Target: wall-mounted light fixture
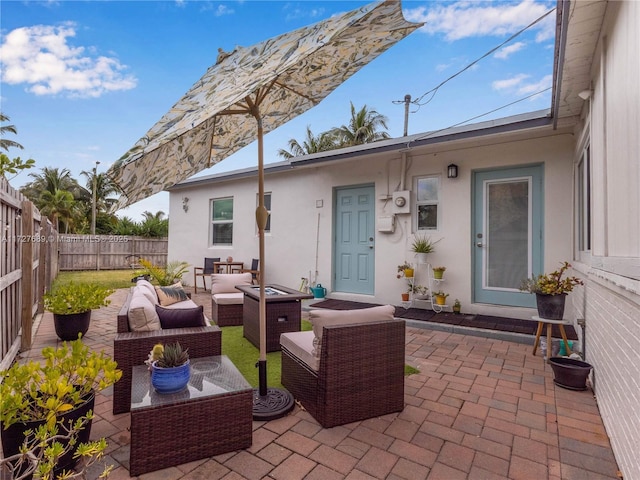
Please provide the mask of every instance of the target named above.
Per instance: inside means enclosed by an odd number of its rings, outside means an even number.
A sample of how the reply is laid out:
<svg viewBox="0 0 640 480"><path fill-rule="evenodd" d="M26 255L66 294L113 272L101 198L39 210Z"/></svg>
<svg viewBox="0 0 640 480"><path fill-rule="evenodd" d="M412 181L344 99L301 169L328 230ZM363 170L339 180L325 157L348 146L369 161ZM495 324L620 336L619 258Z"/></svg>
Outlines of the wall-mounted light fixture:
<svg viewBox="0 0 640 480"><path fill-rule="evenodd" d="M183 197L182 200L182 207L185 213L188 212L189 206L188 207L189 198L187 197Z"/></svg>
<svg viewBox="0 0 640 480"><path fill-rule="evenodd" d="M458 166L454 164L450 164L447 168L447 177L450 178L457 178L458 176Z"/></svg>
<svg viewBox="0 0 640 480"><path fill-rule="evenodd" d="M578 93L578 95L581 99L585 101L589 99L591 96L593 92L591 90L587 89L586 90L582 90L582 91Z"/></svg>

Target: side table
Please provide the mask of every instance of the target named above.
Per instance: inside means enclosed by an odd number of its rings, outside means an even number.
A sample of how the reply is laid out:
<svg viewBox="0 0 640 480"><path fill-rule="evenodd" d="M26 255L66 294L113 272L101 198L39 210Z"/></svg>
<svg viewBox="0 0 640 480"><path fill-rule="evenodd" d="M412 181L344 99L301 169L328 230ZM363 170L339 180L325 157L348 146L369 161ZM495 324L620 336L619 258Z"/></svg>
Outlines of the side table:
<svg viewBox="0 0 640 480"><path fill-rule="evenodd" d="M547 325L547 363L551 356L552 338L551 334L552 330L552 325L558 325L565 346L565 350L569 356L571 353L570 347L569 347L564 325L569 325L570 321L564 320L548 319L533 315L532 320L537 321L538 323L533 350L533 355L535 355L538 347L540 338L544 325Z"/></svg>
<svg viewBox="0 0 640 480"><path fill-rule="evenodd" d="M252 442L253 389L227 356L212 356L191 359L191 377L186 388L174 394L157 394L150 383L150 374L146 365L133 367L131 410L130 475L136 476L149 472L228 452L250 447Z"/></svg>
<svg viewBox="0 0 640 480"><path fill-rule="evenodd" d="M279 285L270 285L265 287L266 313L266 352L280 351L280 334L289 332L300 331L301 325L301 315L302 305L301 300L314 298L313 295L304 293ZM235 287L244 293L243 310L243 336L259 349L260 343L259 304L260 297L259 292L259 286L252 286L243 285Z"/></svg>

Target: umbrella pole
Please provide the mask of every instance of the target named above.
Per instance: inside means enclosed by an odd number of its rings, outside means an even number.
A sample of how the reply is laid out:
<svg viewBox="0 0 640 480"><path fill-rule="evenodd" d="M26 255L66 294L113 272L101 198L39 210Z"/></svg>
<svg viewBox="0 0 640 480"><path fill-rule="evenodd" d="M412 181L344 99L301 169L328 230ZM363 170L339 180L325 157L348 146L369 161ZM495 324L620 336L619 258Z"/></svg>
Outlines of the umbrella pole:
<svg viewBox="0 0 640 480"><path fill-rule="evenodd" d="M268 212L264 204L264 171L263 148L263 129L262 120L258 107L255 103L252 107L252 113L258 122L258 206L256 210L256 219L259 235L259 287L260 297L259 301L260 353L258 364L259 388L254 390L253 419L265 421L282 417L292 410L295 404L292 394L286 390L267 387L266 329L265 265L265 255L264 234L268 218Z"/></svg>

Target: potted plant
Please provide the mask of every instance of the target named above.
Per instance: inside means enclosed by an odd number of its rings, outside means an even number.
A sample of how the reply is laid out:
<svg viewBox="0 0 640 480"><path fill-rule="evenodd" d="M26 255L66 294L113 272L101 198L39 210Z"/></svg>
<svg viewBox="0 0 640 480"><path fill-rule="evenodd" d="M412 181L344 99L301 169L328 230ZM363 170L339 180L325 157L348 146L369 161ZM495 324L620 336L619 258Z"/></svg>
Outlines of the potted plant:
<svg viewBox="0 0 640 480"><path fill-rule="evenodd" d="M397 267L397 278L405 277L408 278L412 278L414 275L414 270L413 266L409 263L405 261L405 262Z"/></svg>
<svg viewBox="0 0 640 480"><path fill-rule="evenodd" d="M416 299L423 299L427 298L428 289L426 286L420 285L412 285L410 284L408 288L409 292L409 293L413 293Z"/></svg>
<svg viewBox="0 0 640 480"><path fill-rule="evenodd" d="M459 299L456 298L453 305L452 309L454 314L460 314L461 312L461 304L459 300Z"/></svg>
<svg viewBox="0 0 640 480"><path fill-rule="evenodd" d="M189 269L189 263L182 261L174 261L168 262L164 268L153 264L149 261L145 259L140 259L140 264L146 269L146 273L161 286L169 286L181 281L182 277Z"/></svg>
<svg viewBox="0 0 640 480"><path fill-rule="evenodd" d="M442 306L446 305L446 298L450 295L446 293L445 293L441 290L438 291L433 293L437 305L442 305Z"/></svg>
<svg viewBox="0 0 640 480"><path fill-rule="evenodd" d="M542 318L560 320L563 318L566 296L572 291L575 286L584 284L580 278L573 276L569 276L562 278L566 270L572 266L566 261L562 263L560 268L548 274L543 274L526 279L521 283L520 290L535 294L538 312L538 316Z"/></svg>
<svg viewBox="0 0 640 480"><path fill-rule="evenodd" d="M77 283L71 282L66 284L57 284L48 292L43 297L45 309L53 313L55 330L58 337L64 341L71 341L77 339L79 335L84 335L88 331L91 315L91 310L109 305L110 301L106 298L115 291L97 284L87 283Z"/></svg>
<svg viewBox="0 0 640 480"><path fill-rule="evenodd" d="M415 253L419 263L426 263L426 255L433 252L435 244L439 242L441 239L433 242L429 236L416 234L412 243L411 250Z"/></svg>
<svg viewBox="0 0 640 480"><path fill-rule="evenodd" d="M190 376L190 365L188 349L184 350L178 341L167 345L156 344L150 353L147 362L151 368L151 383L157 392L163 394L174 393L183 389L188 383Z"/></svg>
<svg viewBox="0 0 640 480"><path fill-rule="evenodd" d="M441 279L443 278L443 274L446 270L446 267L442 266L432 267L434 278L435 279Z"/></svg>
<svg viewBox="0 0 640 480"><path fill-rule="evenodd" d="M106 441L89 442L93 406L96 393L112 385L121 378L122 373L115 362L103 352L97 353L91 350L78 339L72 342L64 342L59 348L47 347L42 350L44 363L33 361L24 364L16 363L7 370L0 372L2 379L0 386L0 424L4 457L19 478L37 470L42 478L51 478L51 473L71 469L77 462L74 452L81 457L100 456L106 445Z"/></svg>

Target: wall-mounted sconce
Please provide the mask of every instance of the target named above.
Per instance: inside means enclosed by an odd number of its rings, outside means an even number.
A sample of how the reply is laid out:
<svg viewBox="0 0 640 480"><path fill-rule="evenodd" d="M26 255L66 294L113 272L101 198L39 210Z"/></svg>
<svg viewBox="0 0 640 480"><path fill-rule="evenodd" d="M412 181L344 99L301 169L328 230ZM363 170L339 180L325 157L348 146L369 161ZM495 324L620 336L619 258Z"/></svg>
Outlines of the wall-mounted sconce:
<svg viewBox="0 0 640 480"><path fill-rule="evenodd" d="M587 89L586 90L582 90L582 91L578 93L579 98L580 98L585 101L588 100L591 96L593 92L591 90Z"/></svg>
<svg viewBox="0 0 640 480"><path fill-rule="evenodd" d="M183 197L182 202L182 207L185 213L188 212L189 206L188 207L189 198L187 197Z"/></svg>
<svg viewBox="0 0 640 480"><path fill-rule="evenodd" d="M458 166L454 164L450 164L447 168L447 177L450 178L457 178L458 176Z"/></svg>

